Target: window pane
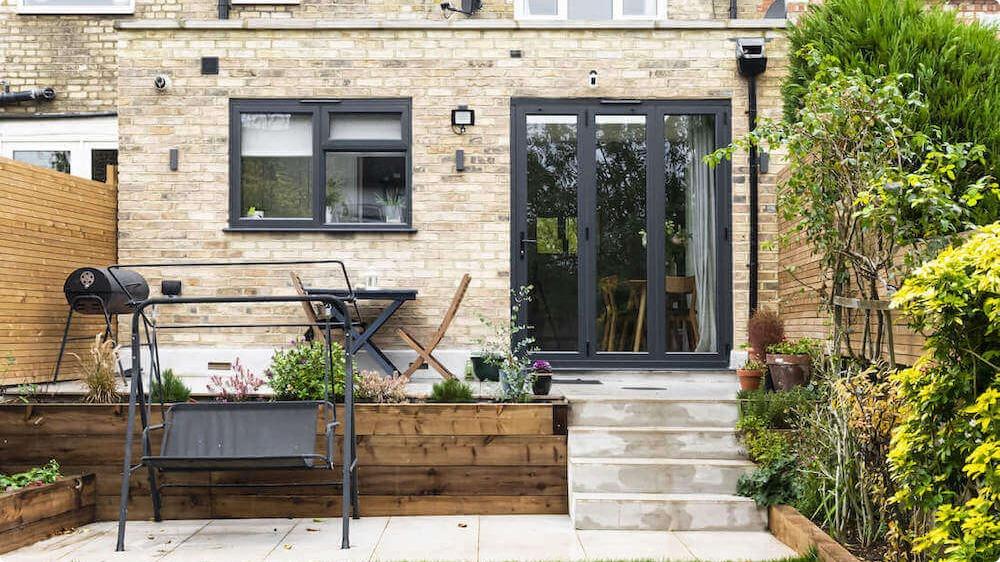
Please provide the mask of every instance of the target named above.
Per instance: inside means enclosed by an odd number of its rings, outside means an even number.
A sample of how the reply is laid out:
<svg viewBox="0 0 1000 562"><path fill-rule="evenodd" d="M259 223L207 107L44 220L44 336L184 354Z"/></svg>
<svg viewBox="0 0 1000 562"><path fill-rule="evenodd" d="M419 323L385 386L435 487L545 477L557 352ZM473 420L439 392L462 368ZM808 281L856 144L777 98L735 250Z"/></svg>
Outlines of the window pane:
<svg viewBox="0 0 1000 562"><path fill-rule="evenodd" d="M656 9L655 11L656 0L622 0L622 7L623 15L628 16L655 16Z"/></svg>
<svg viewBox="0 0 1000 562"><path fill-rule="evenodd" d="M595 174L597 194L597 292L594 296L598 313L597 326L599 341L597 349L601 352L641 352L647 349L644 337L646 331L645 296L647 291L646 174L646 125L645 116L596 115L596 133Z"/></svg>
<svg viewBox="0 0 1000 562"><path fill-rule="evenodd" d="M613 19L613 0L568 0L568 19L575 20L609 20Z"/></svg>
<svg viewBox="0 0 1000 562"><path fill-rule="evenodd" d="M400 140L402 136L401 114L396 113L335 113L330 115L330 140Z"/></svg>
<svg viewBox="0 0 1000 562"><path fill-rule="evenodd" d="M664 232L666 252L666 315L667 323L666 346L667 352L714 352L718 349L716 317L716 246L717 230L715 213L716 203L716 185L714 172L703 162L703 157L715 149L714 117L710 115L667 115L664 120L664 186L666 203Z"/></svg>
<svg viewBox="0 0 1000 562"><path fill-rule="evenodd" d="M94 181L107 182L107 166L112 165L117 165L118 151L111 149L95 149L91 151L91 176Z"/></svg>
<svg viewBox="0 0 1000 562"><path fill-rule="evenodd" d="M25 163L45 168L49 168L64 173L70 173L71 169L70 164L70 151L29 150L23 151L14 150L13 155L13 159Z"/></svg>
<svg viewBox="0 0 1000 562"><path fill-rule="evenodd" d="M554 16L558 14L558 0L525 0L528 14L534 16Z"/></svg>
<svg viewBox="0 0 1000 562"><path fill-rule="evenodd" d="M578 128L576 115L528 115L526 119L526 216L527 238L536 240L536 244L525 244L524 249L528 284L535 288L534 297L527 307L527 319L539 347L544 351L574 351L578 349L578 285L579 263L577 231L579 166L577 154Z"/></svg>
<svg viewBox="0 0 1000 562"><path fill-rule="evenodd" d="M405 168L405 155L397 153L330 152L326 154L326 223L380 223L403 224L406 220L407 190Z"/></svg>
<svg viewBox="0 0 1000 562"><path fill-rule="evenodd" d="M241 115L241 216L263 218L307 218L312 216L311 194L312 128L312 116L283 113L247 113Z"/></svg>

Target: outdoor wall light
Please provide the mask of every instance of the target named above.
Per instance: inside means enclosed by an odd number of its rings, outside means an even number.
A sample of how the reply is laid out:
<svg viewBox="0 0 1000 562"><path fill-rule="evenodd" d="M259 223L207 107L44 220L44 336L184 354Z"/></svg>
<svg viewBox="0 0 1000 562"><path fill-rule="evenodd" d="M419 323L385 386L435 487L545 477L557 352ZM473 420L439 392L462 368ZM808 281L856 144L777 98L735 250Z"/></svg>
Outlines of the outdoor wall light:
<svg viewBox="0 0 1000 562"><path fill-rule="evenodd" d="M466 132L466 128L475 125L475 111L469 108L465 105L461 105L451 111L451 123L453 131L457 134L463 134Z"/></svg>

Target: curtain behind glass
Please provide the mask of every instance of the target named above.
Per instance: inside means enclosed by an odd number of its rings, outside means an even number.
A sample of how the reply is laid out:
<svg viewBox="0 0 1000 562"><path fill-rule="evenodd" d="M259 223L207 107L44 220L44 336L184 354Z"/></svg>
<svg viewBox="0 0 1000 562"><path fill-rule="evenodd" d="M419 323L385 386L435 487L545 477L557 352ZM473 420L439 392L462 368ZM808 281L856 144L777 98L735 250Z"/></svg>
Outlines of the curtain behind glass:
<svg viewBox="0 0 1000 562"><path fill-rule="evenodd" d="M714 121L713 116L696 116L689 119L689 154L687 174L688 182L686 209L686 223L689 229L689 238L686 255L686 272L694 276L697 291L696 310L699 329L699 338L694 352L714 352L717 347L716 305L715 292L717 271L715 252L716 224L715 215L716 193L715 174L702 159L715 148Z"/></svg>

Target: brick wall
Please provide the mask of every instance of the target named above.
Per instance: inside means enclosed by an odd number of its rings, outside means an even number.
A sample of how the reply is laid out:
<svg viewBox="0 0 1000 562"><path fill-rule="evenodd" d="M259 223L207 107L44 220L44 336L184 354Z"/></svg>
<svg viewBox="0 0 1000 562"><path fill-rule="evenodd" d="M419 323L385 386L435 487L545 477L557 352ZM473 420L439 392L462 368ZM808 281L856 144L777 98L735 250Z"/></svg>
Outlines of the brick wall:
<svg viewBox="0 0 1000 562"><path fill-rule="evenodd" d="M15 13L16 0L1 0L0 5L0 80L8 80L12 91L34 88L51 87L56 88L57 98L53 102L43 103L32 102L13 105L0 106L0 113L16 114L70 112L113 111L116 106L115 92L117 75L115 16L56 16L20 15Z"/></svg>
<svg viewBox="0 0 1000 562"><path fill-rule="evenodd" d="M761 34L762 30L485 30L145 30L120 32L119 126L122 150L120 180L120 254L123 261L177 260L181 258L262 259L342 257L361 275L369 264L377 268L383 285L418 288L421 300L402 309L397 322L425 337L437 324L462 273L475 276L462 311L442 347L470 349L484 332L474 314L498 318L505 314L509 284L510 145L509 113L511 97L614 97L732 99L734 136L746 132L746 87L734 68L732 37ZM232 98L283 97L411 97L413 117L413 212L416 234L227 233L228 99ZM747 303L747 217L745 156L738 156L733 167L735 342L743 342ZM198 280L197 291L227 293L250 282L261 293L289 293L285 273L269 278L257 270L235 274L210 273ZM772 65L759 88L762 116L780 116L777 85L783 68L783 43L776 29L769 47ZM287 333L268 336L233 334L186 334L177 343L196 345L283 343ZM477 125L462 137L451 133L448 109L466 103L477 111ZM776 257L762 253L762 302L777 298ZM207 55L221 56L220 76L200 76L198 58ZM162 71L171 75L174 84L168 93L156 93L151 78ZM453 153L464 148L469 166L464 174L453 173ZM168 148L180 148L180 171L167 171ZM761 187L763 205L773 205L773 184L766 175ZM600 88L588 89L585 78L592 68L601 75ZM762 233L774 232L773 215L762 212ZM275 317L298 317L295 309L272 312ZM522 49L524 58L510 59L509 49ZM389 330L389 347L400 346Z"/></svg>

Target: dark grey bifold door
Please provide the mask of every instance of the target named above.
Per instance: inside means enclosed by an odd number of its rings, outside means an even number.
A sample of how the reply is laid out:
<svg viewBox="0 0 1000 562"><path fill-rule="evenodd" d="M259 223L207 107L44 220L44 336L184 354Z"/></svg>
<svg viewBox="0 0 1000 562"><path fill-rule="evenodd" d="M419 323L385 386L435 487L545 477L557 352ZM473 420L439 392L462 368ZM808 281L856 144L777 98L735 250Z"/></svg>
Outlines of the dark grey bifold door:
<svg viewBox="0 0 1000 562"><path fill-rule="evenodd" d="M720 367L727 364L732 342L732 298L729 167L708 168L702 157L729 141L729 101L548 100L518 99L512 105L512 281L515 286L532 285L533 300L521 313L521 321L530 325L540 351L536 355L564 368L637 368Z"/></svg>

